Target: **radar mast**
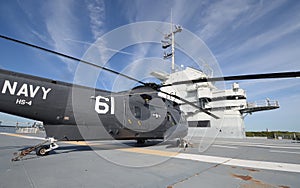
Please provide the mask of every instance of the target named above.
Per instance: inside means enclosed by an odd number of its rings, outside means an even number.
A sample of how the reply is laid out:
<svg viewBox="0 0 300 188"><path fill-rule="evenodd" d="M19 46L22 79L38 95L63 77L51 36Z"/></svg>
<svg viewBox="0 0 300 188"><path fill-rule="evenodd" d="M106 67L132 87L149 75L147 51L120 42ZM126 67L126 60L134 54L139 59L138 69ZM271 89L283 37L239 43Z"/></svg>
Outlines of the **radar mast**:
<svg viewBox="0 0 300 188"><path fill-rule="evenodd" d="M182 31L182 27L179 25L173 25L172 15L172 11L171 10L171 15L170 32L166 34L165 33L164 40L160 41L162 42L162 47L163 49L167 49L167 48L171 47L171 52L167 53L166 50L164 53L164 57L162 58L167 59L172 58L171 61L171 73L174 73L175 71L175 33L181 32ZM175 27L175 31L174 29Z"/></svg>

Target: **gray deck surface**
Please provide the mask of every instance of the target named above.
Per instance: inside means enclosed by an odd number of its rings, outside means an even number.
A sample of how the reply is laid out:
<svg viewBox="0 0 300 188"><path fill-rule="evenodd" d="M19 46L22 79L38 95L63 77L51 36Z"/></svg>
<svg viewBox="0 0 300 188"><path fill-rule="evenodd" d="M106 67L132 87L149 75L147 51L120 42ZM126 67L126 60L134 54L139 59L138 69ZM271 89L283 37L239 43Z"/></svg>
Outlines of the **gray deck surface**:
<svg viewBox="0 0 300 188"><path fill-rule="evenodd" d="M31 187L104 187L108 188L129 187L133 188L156 187L174 188L185 187L277 187L285 188L290 187L300 187L300 143L283 140L277 141L273 140L233 139L219 139L214 141L212 145L199 139L191 140L193 147L186 150L181 149L180 154L175 154L180 150L170 142L162 145L155 145L155 142L151 142L145 147L136 146L134 141L124 141L122 145L111 141L89 142L90 146L82 142L59 143L60 147L49 155L44 157L37 157L34 152L25 157L21 161L11 162L13 153L41 142L41 140L0 133L0 187L20 187L24 188ZM43 135L29 135L36 137L43 137ZM199 150L199 142L202 146ZM207 146L207 150L202 151Z"/></svg>

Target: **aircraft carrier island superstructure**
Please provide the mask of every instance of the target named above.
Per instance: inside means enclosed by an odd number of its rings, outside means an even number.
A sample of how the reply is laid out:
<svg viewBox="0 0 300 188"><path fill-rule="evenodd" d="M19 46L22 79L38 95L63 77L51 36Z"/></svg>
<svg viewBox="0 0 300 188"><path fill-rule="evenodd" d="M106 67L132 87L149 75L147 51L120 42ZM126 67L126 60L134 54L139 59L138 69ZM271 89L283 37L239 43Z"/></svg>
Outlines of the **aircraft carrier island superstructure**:
<svg viewBox="0 0 300 188"><path fill-rule="evenodd" d="M193 68L188 67L183 70L177 71L169 74L158 72L154 72L151 74L169 86L161 88L163 91L174 94L200 106L201 107L220 117L220 119L216 119L210 116L198 109L181 101L174 99L172 99L181 104L181 109L186 115L189 125L189 136L204 137L240 138L245 138L245 132L244 119L246 115L254 112L274 109L279 108L278 101L272 101L268 99L264 101L251 103L247 102L245 90L241 89L238 83L233 83L231 89L220 89L216 87L215 83L211 82L194 83L173 85L171 84L189 80L193 80L201 78L207 78L207 75L203 72ZM171 98L167 96L161 92L162 97Z"/></svg>

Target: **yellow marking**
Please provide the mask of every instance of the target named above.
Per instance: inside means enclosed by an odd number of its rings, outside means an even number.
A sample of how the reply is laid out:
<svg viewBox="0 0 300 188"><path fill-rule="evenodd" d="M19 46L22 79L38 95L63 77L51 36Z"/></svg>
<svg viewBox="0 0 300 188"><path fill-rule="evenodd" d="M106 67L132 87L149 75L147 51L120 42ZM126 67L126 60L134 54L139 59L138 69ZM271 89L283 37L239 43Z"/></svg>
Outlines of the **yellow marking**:
<svg viewBox="0 0 300 188"><path fill-rule="evenodd" d="M173 157L179 154L179 152L162 151L158 150L149 149L141 148L137 148L132 147L128 148L124 148L118 149L115 150L127 152L144 154L160 156L169 157ZM63 143L75 145L84 146L96 146L103 145L103 143L94 143L82 141L63 141ZM43 138L39 137L35 137L27 136L11 133L0 133L0 134L10 136L18 137L22 138L41 139L46 140Z"/></svg>
<svg viewBox="0 0 300 188"><path fill-rule="evenodd" d="M86 146L90 145L86 142L84 141L64 141L63 143L75 145Z"/></svg>
<svg viewBox="0 0 300 188"><path fill-rule="evenodd" d="M46 140L45 138L39 137L29 136L23 135L12 133L6 133L0 132L0 134L8 136L23 138L29 139L33 139ZM63 141L63 143L77 145L84 146L86 146L91 145L89 146L98 145L102 145L98 143L90 143L83 141Z"/></svg>
<svg viewBox="0 0 300 188"><path fill-rule="evenodd" d="M0 134L8 136L17 137L21 138L34 139L43 140L47 140L44 138L40 137L28 136L19 134L11 133L5 133L1 132Z"/></svg>
<svg viewBox="0 0 300 188"><path fill-rule="evenodd" d="M63 143L75 145L84 146L95 146L104 145L101 143L93 143L85 141L63 141Z"/></svg>
<svg viewBox="0 0 300 188"><path fill-rule="evenodd" d="M3 135L11 136L15 137L19 137L23 138L25 136L21 135L12 133L0 133Z"/></svg>
<svg viewBox="0 0 300 188"><path fill-rule="evenodd" d="M125 148L117 149L115 150L121 151L135 153L145 154L152 155L168 157L172 157L178 155L179 153L180 152L175 152L163 151L150 149L140 148L131 147L129 148ZM89 145L91 146L102 145L104 144L98 143L93 143L81 141L77 142L78 141L67 141L69 142L64 142L67 143L77 145L81 145L85 146Z"/></svg>
<svg viewBox="0 0 300 188"><path fill-rule="evenodd" d="M163 151L150 149L138 148L125 148L121 149L116 149L120 151L121 151L137 153L152 155L162 156L167 157L171 157L175 156L180 153L179 152L175 152Z"/></svg>
<svg viewBox="0 0 300 188"><path fill-rule="evenodd" d="M138 125L141 126L142 125L141 121L138 121Z"/></svg>

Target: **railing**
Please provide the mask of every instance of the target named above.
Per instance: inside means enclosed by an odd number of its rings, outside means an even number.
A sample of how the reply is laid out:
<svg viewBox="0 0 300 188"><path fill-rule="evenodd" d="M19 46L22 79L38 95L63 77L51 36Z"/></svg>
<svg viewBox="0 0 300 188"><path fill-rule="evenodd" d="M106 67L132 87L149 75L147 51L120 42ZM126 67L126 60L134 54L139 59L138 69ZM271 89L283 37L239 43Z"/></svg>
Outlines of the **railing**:
<svg viewBox="0 0 300 188"><path fill-rule="evenodd" d="M261 107L265 107L270 106L275 107L279 107L279 102L275 100L271 100L267 99L263 101L249 102L247 102L247 106L248 108Z"/></svg>

